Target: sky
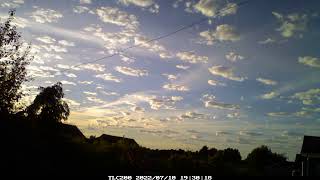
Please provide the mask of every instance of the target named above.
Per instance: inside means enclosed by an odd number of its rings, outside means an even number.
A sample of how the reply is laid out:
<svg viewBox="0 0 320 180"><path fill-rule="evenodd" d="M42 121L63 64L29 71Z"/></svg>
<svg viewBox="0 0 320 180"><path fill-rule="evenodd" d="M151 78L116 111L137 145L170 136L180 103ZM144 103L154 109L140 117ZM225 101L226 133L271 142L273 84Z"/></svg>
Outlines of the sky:
<svg viewBox="0 0 320 180"><path fill-rule="evenodd" d="M59 81L63 84L65 98L71 109L71 114L66 123L77 125L86 136L98 136L104 133L133 138L141 145L148 148L198 150L204 145L221 149L229 147L239 149L243 158L255 147L266 145L276 152L285 154L290 160L294 160L295 154L299 153L304 135L320 136L320 0L250 0L245 2L238 0L70 0L53 1L45 0L0 0L0 11L1 23L6 19L9 9L16 9L15 23L22 34L23 41L32 45L31 52L35 57L27 69L32 81L23 85L23 91L28 92L28 96L24 97L24 102L31 102L38 92L38 86L49 86ZM201 20L193 26L160 39L152 40Z"/></svg>

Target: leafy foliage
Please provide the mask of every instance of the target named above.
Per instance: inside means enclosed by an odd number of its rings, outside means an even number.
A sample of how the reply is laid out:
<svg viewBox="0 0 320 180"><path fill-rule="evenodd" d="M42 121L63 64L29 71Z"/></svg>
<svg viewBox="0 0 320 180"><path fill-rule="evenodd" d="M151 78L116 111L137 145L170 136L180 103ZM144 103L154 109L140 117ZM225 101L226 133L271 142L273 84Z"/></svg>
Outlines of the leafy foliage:
<svg viewBox="0 0 320 180"><path fill-rule="evenodd" d="M286 162L286 158L285 156L281 154L273 153L268 147L263 145L257 148L253 149L251 153L249 153L246 159L246 160L249 165L258 169L261 169L268 165L277 164Z"/></svg>
<svg viewBox="0 0 320 180"><path fill-rule="evenodd" d="M20 90L22 83L28 81L26 67L30 62L34 58L30 54L30 46L23 47L21 40L20 42L21 35L17 31L16 26L12 25L12 21L14 20L15 11L9 11L9 18L5 22L0 25L0 93L0 113L7 114L11 113L15 111L15 105L21 98L23 94Z"/></svg>
<svg viewBox="0 0 320 180"><path fill-rule="evenodd" d="M45 87L40 87L40 92L36 97L33 103L28 107L27 112L29 117L33 118L50 121L53 122L61 122L61 120L66 120L70 114L70 110L67 103L61 99L65 96L64 95L62 87L62 85L60 82L53 85L54 86L43 88Z"/></svg>

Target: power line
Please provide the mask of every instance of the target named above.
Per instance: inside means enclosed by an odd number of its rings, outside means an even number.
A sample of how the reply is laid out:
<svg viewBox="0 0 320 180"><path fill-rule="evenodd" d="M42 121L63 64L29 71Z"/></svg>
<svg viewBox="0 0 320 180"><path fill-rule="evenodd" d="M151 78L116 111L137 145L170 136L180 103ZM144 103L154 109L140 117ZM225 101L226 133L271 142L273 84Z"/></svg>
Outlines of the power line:
<svg viewBox="0 0 320 180"><path fill-rule="evenodd" d="M99 58L94 60L81 63L77 65L72 66L68 69L61 71L61 73L66 72L82 65L94 63L99 61L113 57L117 55L120 55L120 53L123 53L128 50L133 48L140 47L142 44L141 42L141 44L137 44L121 49L115 53ZM160 36L154 38L144 42L143 44L147 43L153 42L158 40L166 38L175 34L186 29L188 29L196 25L203 23L203 22L208 20L209 18L205 17L207 18L203 18L188 25L186 25L176 30ZM231 7L226 8L221 11L218 12L215 17L216 17L229 10L235 7L236 6L229 6ZM250 0L246 0L238 3L236 3L237 7L240 7L250 2Z"/></svg>

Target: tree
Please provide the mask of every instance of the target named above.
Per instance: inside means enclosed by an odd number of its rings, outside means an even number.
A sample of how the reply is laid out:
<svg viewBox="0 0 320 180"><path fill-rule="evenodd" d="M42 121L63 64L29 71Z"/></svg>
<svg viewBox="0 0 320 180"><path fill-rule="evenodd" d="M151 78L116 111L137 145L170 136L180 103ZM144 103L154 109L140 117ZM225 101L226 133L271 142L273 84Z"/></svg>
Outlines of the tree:
<svg viewBox="0 0 320 180"><path fill-rule="evenodd" d="M65 96L64 95L61 82L59 82L54 85L49 87L43 88L45 87L40 87L40 92L36 97L34 101L27 109L27 111L28 117L43 120L48 120L51 122L61 122L61 120L67 120L68 117L70 113L69 107L67 103L61 99Z"/></svg>
<svg viewBox="0 0 320 180"><path fill-rule="evenodd" d="M217 151L213 157L209 160L213 163L224 163L228 162L239 163L241 161L241 157L240 152L236 149L228 148L226 149Z"/></svg>
<svg viewBox="0 0 320 180"><path fill-rule="evenodd" d="M249 165L258 169L260 169L266 166L273 164L283 163L286 162L286 158L284 155L280 154L274 153L266 146L260 146L260 147L253 149L251 153L249 153L246 159L246 160Z"/></svg>
<svg viewBox="0 0 320 180"><path fill-rule="evenodd" d="M17 27L11 23L14 20L15 10L10 10L8 19L5 22L0 24L0 93L0 114L5 115L9 115L15 111L15 105L24 94L20 91L22 83L28 81L26 67L31 61L33 58L30 54L30 44L26 48L20 40L21 36L19 32L17 32Z"/></svg>

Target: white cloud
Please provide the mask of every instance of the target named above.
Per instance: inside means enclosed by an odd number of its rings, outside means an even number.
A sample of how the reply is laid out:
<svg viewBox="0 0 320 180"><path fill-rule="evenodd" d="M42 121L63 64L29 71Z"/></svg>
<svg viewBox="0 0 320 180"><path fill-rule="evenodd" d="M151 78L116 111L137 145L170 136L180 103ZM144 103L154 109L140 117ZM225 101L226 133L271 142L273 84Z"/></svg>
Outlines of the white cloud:
<svg viewBox="0 0 320 180"><path fill-rule="evenodd" d="M157 4L156 4L154 0L119 0L120 3L126 6L133 5L140 7L144 9L148 8L148 11L152 13L158 13L160 8L161 7Z"/></svg>
<svg viewBox="0 0 320 180"><path fill-rule="evenodd" d="M211 31L211 30L200 32L200 36L202 37L204 42L200 42L200 43L204 43L208 45L212 45L214 42L218 41L222 42L227 41L234 42L240 40L240 37L238 33L236 33L235 28L232 26L227 24L223 24L216 27L216 30Z"/></svg>
<svg viewBox="0 0 320 180"><path fill-rule="evenodd" d="M2 0L0 6L6 8L16 8L20 6L25 3L24 0Z"/></svg>
<svg viewBox="0 0 320 180"><path fill-rule="evenodd" d="M119 9L115 7L100 7L100 8L96 10L99 17L103 22L109 23L124 27L128 29L136 31L138 29L139 23L136 16L135 15L131 15L124 11L122 11Z"/></svg>
<svg viewBox="0 0 320 180"><path fill-rule="evenodd" d="M277 85L278 83L279 82L270 79L262 78L258 78L256 79L259 83L260 82L266 85Z"/></svg>
<svg viewBox="0 0 320 180"><path fill-rule="evenodd" d="M136 93L134 94L128 94L119 99L118 100L105 105L105 107L123 106L124 105L132 107L138 106L141 103L146 102L149 104L150 108L154 110L165 109L175 109L174 105L178 102L182 100L183 98L179 96L163 96L149 95L141 93Z"/></svg>
<svg viewBox="0 0 320 180"><path fill-rule="evenodd" d="M180 65L176 65L176 68L186 70L190 68L190 66Z"/></svg>
<svg viewBox="0 0 320 180"><path fill-rule="evenodd" d="M304 105L315 105L320 103L320 89L318 88L312 88L314 89L310 89L306 91L302 92L295 93L291 98L300 100Z"/></svg>
<svg viewBox="0 0 320 180"><path fill-rule="evenodd" d="M94 77L100 78L107 81L111 81L119 83L121 82L121 79L118 78L114 76L110 73L107 73L103 74L99 74Z"/></svg>
<svg viewBox="0 0 320 180"><path fill-rule="evenodd" d="M54 77L54 73L49 71L49 69L44 66L36 66L31 65L27 66L27 69L28 75L35 78L35 77L40 78L45 78ZM55 70L54 72L56 72Z"/></svg>
<svg viewBox="0 0 320 180"><path fill-rule="evenodd" d="M131 4L142 7L148 7L154 4L154 0L119 0L119 2L125 5L129 5Z"/></svg>
<svg viewBox="0 0 320 180"><path fill-rule="evenodd" d="M75 78L77 77L78 76L72 73L64 73L67 77L74 78Z"/></svg>
<svg viewBox="0 0 320 180"><path fill-rule="evenodd" d="M48 22L49 23L53 22L57 22L58 20L59 19L63 17L63 16L60 12L50 9L46 9L40 8L33 12L32 13L31 17L37 22L40 23L44 23Z"/></svg>
<svg viewBox="0 0 320 180"><path fill-rule="evenodd" d="M96 96L98 94L95 92L84 91L83 94L89 95L92 96Z"/></svg>
<svg viewBox="0 0 320 180"><path fill-rule="evenodd" d="M306 65L311 67L320 68L320 59L316 57L306 56L302 57L299 57L298 60L299 63Z"/></svg>
<svg viewBox="0 0 320 180"><path fill-rule="evenodd" d="M226 84L224 83L219 82L215 80L208 80L208 84L212 86L226 86Z"/></svg>
<svg viewBox="0 0 320 180"><path fill-rule="evenodd" d="M93 81L78 81L79 84L84 84L89 85L93 83Z"/></svg>
<svg viewBox="0 0 320 180"><path fill-rule="evenodd" d="M186 113L179 116L179 118L184 119L195 119L193 120L198 119L203 119L207 116L203 114L190 111L186 112Z"/></svg>
<svg viewBox="0 0 320 180"><path fill-rule="evenodd" d="M213 66L209 68L208 67L209 72L210 72L214 75L220 76L228 79L236 81L240 81L240 82L246 79L245 77L241 77L235 76L233 68L222 66Z"/></svg>
<svg viewBox="0 0 320 180"><path fill-rule="evenodd" d="M62 69L70 69L70 66L69 65L61 64L57 64L56 67Z"/></svg>
<svg viewBox="0 0 320 180"><path fill-rule="evenodd" d="M101 91L99 92L107 96L118 96L119 94L115 92L113 92Z"/></svg>
<svg viewBox="0 0 320 180"><path fill-rule="evenodd" d="M205 106L205 107L210 108L222 109L231 110L236 110L240 108L240 106L235 104L230 104L219 102L216 100L215 96L207 94L206 94L202 96L202 100Z"/></svg>
<svg viewBox="0 0 320 180"><path fill-rule="evenodd" d="M277 19L281 24L281 26L276 30L279 31L280 31L282 36L286 38L289 38L293 36L297 33L301 33L306 30L308 19L308 15L306 14L301 14L295 13L286 15L282 15L282 14L276 12L272 12L272 13Z"/></svg>
<svg viewBox="0 0 320 180"><path fill-rule="evenodd" d="M134 31L126 30L122 30L118 32L113 33L109 32L105 32L103 28L99 25L95 25L93 24L89 26L84 28L84 31L91 32L89 33L98 38L104 42L104 47L109 50L110 55L111 54L116 53L120 53L121 55L121 52L117 52L114 50L121 48L126 44L130 42L136 34Z"/></svg>
<svg viewBox="0 0 320 180"><path fill-rule="evenodd" d="M202 56L196 55L194 52L190 51L186 51L182 52L178 52L176 55L178 58L185 62L194 63L192 64L199 63L207 63L207 62L209 58L206 56Z"/></svg>
<svg viewBox="0 0 320 180"><path fill-rule="evenodd" d="M263 99L272 99L279 96L279 93L273 91L268 93L267 93L260 96L262 100Z"/></svg>
<svg viewBox="0 0 320 180"><path fill-rule="evenodd" d="M156 41L154 41L150 42L150 39L144 36L140 35L134 37L134 44L137 46L148 49L150 52L154 52L159 54L159 57L165 59L170 58L172 57L170 52L163 46L161 45Z"/></svg>
<svg viewBox="0 0 320 180"><path fill-rule="evenodd" d="M155 14L160 12L160 6L161 5L155 4L147 10L149 10L149 12L154 13L155 13Z"/></svg>
<svg viewBox="0 0 320 180"><path fill-rule="evenodd" d="M230 61L232 62L236 62L236 61L244 59L244 57L234 52L229 52L229 53L225 55L225 58Z"/></svg>
<svg viewBox="0 0 320 180"><path fill-rule="evenodd" d="M257 42L260 44L271 44L276 42L276 40L272 38L268 38L264 40Z"/></svg>
<svg viewBox="0 0 320 180"><path fill-rule="evenodd" d="M161 74L167 78L167 79L173 81L171 80L176 80L178 77L177 76L172 74L168 74L164 73L165 74Z"/></svg>
<svg viewBox="0 0 320 180"><path fill-rule="evenodd" d="M84 64L77 67L81 69L96 71L97 72L101 72L105 71L105 65L97 64Z"/></svg>
<svg viewBox="0 0 320 180"><path fill-rule="evenodd" d="M90 96L85 98L87 99L87 100L92 102L100 104L104 104L106 102L94 96Z"/></svg>
<svg viewBox="0 0 320 180"><path fill-rule="evenodd" d="M79 14L87 12L91 11L90 10L88 7L82 6L76 6L73 8L73 12Z"/></svg>
<svg viewBox="0 0 320 180"><path fill-rule="evenodd" d="M175 102L183 100L183 97L179 96L171 96L171 100Z"/></svg>
<svg viewBox="0 0 320 180"><path fill-rule="evenodd" d="M42 37L37 37L36 40L37 40L44 43L48 44L52 44L56 42L57 41L53 38L49 36L40 36Z"/></svg>
<svg viewBox="0 0 320 180"><path fill-rule="evenodd" d="M39 47L49 52L53 52L52 51L60 53L58 52L68 52L68 50L64 47L58 45L48 44L49 45L44 44L43 45L39 45Z"/></svg>
<svg viewBox="0 0 320 180"><path fill-rule="evenodd" d="M69 81L64 80L60 82L64 85L71 85L76 86L76 83Z"/></svg>
<svg viewBox="0 0 320 180"><path fill-rule="evenodd" d="M65 40L62 40L58 41L58 43L64 46L75 46L74 42L70 42Z"/></svg>
<svg viewBox="0 0 320 180"><path fill-rule="evenodd" d="M82 4L91 4L93 2L90 0L80 0L79 3Z"/></svg>
<svg viewBox="0 0 320 180"><path fill-rule="evenodd" d="M24 28L28 26L30 26L30 22L26 19L21 17L15 16L13 22L12 20L13 25L15 25L19 28Z"/></svg>
<svg viewBox="0 0 320 180"><path fill-rule="evenodd" d="M135 106L131 108L131 111L139 113L141 113L145 112L145 109L144 108L137 106Z"/></svg>
<svg viewBox="0 0 320 180"><path fill-rule="evenodd" d="M63 98L63 100L67 102L69 106L70 105L72 107L76 107L81 105L82 104L74 100L66 98Z"/></svg>
<svg viewBox="0 0 320 180"><path fill-rule="evenodd" d="M167 90L176 91L189 91L189 88L183 85L175 84L166 84L162 86L164 87L163 88Z"/></svg>
<svg viewBox="0 0 320 180"><path fill-rule="evenodd" d="M129 67L117 66L116 65L115 70L121 73L129 76L133 76L137 77L146 76L148 75L148 71L147 70L139 69L134 69Z"/></svg>
<svg viewBox="0 0 320 180"><path fill-rule="evenodd" d="M267 113L268 116L275 117L286 117L291 116L291 114L287 112L271 112Z"/></svg>
<svg viewBox="0 0 320 180"><path fill-rule="evenodd" d="M147 97L147 102L148 102L151 108L152 109L156 110L161 109L175 109L174 104L175 106L175 103L182 100L183 98L179 96L171 96L173 97L164 96L160 97L152 96L148 98Z"/></svg>
<svg viewBox="0 0 320 180"><path fill-rule="evenodd" d="M237 11L237 4L231 3L226 3L225 1L215 0L200 0L196 5L195 3L194 8L198 11L202 13L204 15L210 17L219 16L223 16L235 14Z"/></svg>

